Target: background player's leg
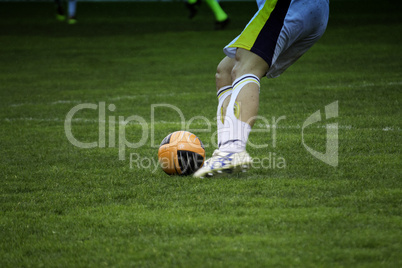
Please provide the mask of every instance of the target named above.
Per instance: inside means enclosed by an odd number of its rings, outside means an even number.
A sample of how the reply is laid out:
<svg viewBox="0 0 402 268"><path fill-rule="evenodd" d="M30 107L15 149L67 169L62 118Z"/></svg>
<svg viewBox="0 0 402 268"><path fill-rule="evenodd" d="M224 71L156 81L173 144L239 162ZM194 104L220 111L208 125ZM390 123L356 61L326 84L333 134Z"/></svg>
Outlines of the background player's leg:
<svg viewBox="0 0 402 268"><path fill-rule="evenodd" d="M189 11L189 18L191 19L195 17L198 12L199 7L201 3L201 0L187 0L186 2L186 6Z"/></svg>
<svg viewBox="0 0 402 268"><path fill-rule="evenodd" d="M72 24L76 23L76 0L69 0L68 3L68 21L71 25Z"/></svg>
<svg viewBox="0 0 402 268"><path fill-rule="evenodd" d="M219 21L223 21L227 19L228 17L228 16L223 9L222 9L217 0L206 0L207 3L215 15L216 20Z"/></svg>
<svg viewBox="0 0 402 268"><path fill-rule="evenodd" d="M207 3L213 12L215 16L216 21L215 28L218 30L222 29L226 27L228 22L229 22L228 16L225 11L224 11L220 5L217 0L206 0Z"/></svg>
<svg viewBox="0 0 402 268"><path fill-rule="evenodd" d="M65 19L65 15L62 2L61 0L55 0L56 8L56 16L57 20L62 21L66 20Z"/></svg>

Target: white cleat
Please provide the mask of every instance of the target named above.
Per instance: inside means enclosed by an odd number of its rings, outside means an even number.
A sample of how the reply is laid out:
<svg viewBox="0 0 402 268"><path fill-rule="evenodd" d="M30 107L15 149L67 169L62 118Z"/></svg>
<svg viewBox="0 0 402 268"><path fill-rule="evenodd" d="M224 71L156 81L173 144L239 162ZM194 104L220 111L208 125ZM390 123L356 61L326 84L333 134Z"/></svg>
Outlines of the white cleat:
<svg viewBox="0 0 402 268"><path fill-rule="evenodd" d="M222 152L217 149L213 153L212 157L205 161L204 165L200 169L195 172L193 176L197 178L203 178L208 177L221 176L227 174L242 172L246 172L250 167L253 161L249 154L245 151L238 153L230 153Z"/></svg>

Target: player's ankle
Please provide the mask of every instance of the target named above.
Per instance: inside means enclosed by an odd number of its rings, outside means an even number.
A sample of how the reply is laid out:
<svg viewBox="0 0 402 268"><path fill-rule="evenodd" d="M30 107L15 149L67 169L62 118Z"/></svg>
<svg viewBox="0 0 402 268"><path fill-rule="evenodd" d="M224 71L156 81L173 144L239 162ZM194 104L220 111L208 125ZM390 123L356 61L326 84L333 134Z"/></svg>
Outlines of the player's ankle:
<svg viewBox="0 0 402 268"><path fill-rule="evenodd" d="M239 153L245 151L245 144L241 141L231 141L219 147L219 151L227 153Z"/></svg>

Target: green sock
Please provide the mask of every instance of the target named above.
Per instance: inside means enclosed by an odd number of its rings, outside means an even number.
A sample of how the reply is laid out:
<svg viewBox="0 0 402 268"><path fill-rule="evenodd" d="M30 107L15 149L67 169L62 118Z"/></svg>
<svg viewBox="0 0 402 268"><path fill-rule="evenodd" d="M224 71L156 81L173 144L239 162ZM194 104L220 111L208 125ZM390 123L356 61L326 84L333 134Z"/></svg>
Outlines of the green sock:
<svg viewBox="0 0 402 268"><path fill-rule="evenodd" d="M206 0L207 3L214 13L217 21L223 21L227 19L228 17L228 16L221 7L217 1L218 0Z"/></svg>

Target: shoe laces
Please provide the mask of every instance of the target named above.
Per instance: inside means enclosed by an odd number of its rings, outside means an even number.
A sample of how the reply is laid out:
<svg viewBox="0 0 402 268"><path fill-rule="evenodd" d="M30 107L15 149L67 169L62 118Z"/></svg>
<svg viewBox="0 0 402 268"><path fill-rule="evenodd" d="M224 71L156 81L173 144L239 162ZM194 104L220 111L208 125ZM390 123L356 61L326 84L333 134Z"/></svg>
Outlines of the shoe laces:
<svg viewBox="0 0 402 268"><path fill-rule="evenodd" d="M214 162L220 162L227 161L231 161L231 159L229 157L233 154L229 153L220 152L217 148L212 155L212 157L205 161L204 166L212 166Z"/></svg>

